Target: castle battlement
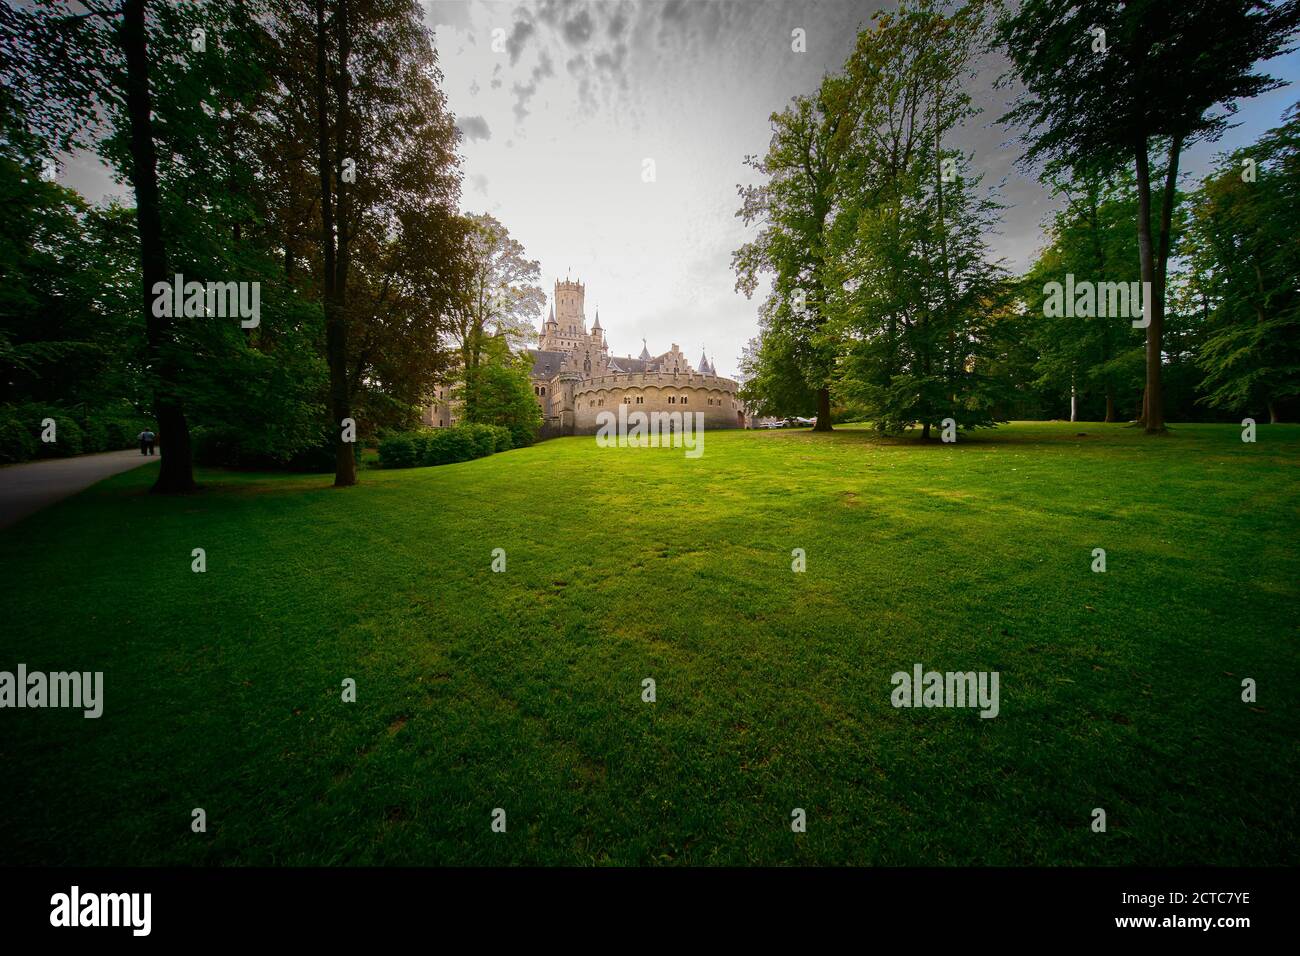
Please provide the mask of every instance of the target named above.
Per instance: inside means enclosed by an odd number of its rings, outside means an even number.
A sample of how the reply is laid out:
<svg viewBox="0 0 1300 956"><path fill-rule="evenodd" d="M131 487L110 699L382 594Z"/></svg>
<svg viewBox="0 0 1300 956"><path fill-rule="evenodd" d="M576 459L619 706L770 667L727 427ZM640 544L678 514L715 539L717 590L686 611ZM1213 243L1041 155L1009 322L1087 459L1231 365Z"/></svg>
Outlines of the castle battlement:
<svg viewBox="0 0 1300 956"><path fill-rule="evenodd" d="M720 376L690 372L633 372L629 373L613 373L586 378L575 389L575 395L618 388L659 387L698 388L734 392L739 387L735 381Z"/></svg>

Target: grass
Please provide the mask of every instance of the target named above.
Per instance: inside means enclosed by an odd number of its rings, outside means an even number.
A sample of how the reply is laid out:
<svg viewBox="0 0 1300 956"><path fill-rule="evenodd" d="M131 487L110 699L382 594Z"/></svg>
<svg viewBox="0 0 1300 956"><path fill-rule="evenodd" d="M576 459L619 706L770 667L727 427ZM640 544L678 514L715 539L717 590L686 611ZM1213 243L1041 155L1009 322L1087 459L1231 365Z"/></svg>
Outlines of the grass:
<svg viewBox="0 0 1300 956"><path fill-rule="evenodd" d="M186 864L1295 864L1297 857L1297 608L1300 427L1263 426L1252 445L1232 426L1184 425L1162 440L1117 425L1017 424L951 445L879 439L864 430L709 433L699 460L670 449L598 449L591 438L564 439L455 466L364 474L358 489L332 490L328 477L203 473L204 492L175 500L147 496L152 467L122 475L0 533L0 669L103 670L106 712L96 721L70 711L0 711L0 860L7 863ZM919 662L936 670L998 670L1002 713L987 721L973 711L893 709L890 676ZM1242 677L1258 681L1258 702L1241 702ZM792 808L807 810L807 833L791 833ZM806 549L807 573L791 573L791 549ZM206 809L208 832L191 833L192 808ZM341 681L356 679L358 702L341 703ZM191 573L194 547L206 548L207 573ZM1094 807L1107 810L1107 833L1090 831ZM489 829L495 807L507 809L507 833ZM1090 571L1095 547L1107 550L1107 573ZM507 572L490 571L493 548L506 549ZM641 702L643 678L656 680L657 703Z"/></svg>

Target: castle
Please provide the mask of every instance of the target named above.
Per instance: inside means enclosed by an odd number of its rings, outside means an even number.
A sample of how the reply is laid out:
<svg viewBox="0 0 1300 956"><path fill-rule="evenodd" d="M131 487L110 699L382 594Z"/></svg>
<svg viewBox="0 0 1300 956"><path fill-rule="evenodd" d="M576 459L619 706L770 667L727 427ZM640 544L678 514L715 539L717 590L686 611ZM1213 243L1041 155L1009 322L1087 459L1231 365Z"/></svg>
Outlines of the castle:
<svg viewBox="0 0 1300 956"><path fill-rule="evenodd" d="M597 309L590 333L586 326L584 284L570 280L556 281L552 306L538 333L538 348L526 350L533 362L531 377L535 395L541 407L547 432L554 434L595 434L601 411L615 412L621 403L643 412L702 412L706 428L744 427L744 409L736 394L737 382L718 376L713 365L702 353L698 369L693 368L675 342L668 351L653 357L644 343L638 358L611 356Z"/></svg>

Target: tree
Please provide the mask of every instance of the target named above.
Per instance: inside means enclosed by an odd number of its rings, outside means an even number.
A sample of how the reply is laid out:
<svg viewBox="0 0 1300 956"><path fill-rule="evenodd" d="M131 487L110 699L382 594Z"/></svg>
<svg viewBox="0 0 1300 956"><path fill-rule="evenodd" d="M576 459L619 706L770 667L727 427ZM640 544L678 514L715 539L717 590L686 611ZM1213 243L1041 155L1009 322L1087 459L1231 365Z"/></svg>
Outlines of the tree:
<svg viewBox="0 0 1300 956"><path fill-rule="evenodd" d="M477 406L480 400L481 370L488 341L499 336L515 347L534 335L536 321L545 303L545 293L537 283L541 269L538 261L527 259L523 245L510 236L506 228L490 214L466 216L464 225L468 238L465 284L453 308L451 334L459 353L459 396L464 405L466 420L477 421Z"/></svg>
<svg viewBox="0 0 1300 956"><path fill-rule="evenodd" d="M1025 89L1004 120L1021 126L1027 147L1024 163L1085 174L1109 172L1131 162L1136 184L1140 278L1151 290L1146 342L1144 410L1142 420L1148 435L1165 432L1161 374L1167 269L1171 247L1173 210L1181 152L1196 141L1217 139L1228 126L1227 116L1238 101L1276 87L1280 81L1254 71L1254 64L1281 54L1300 20L1300 1L1225 0L1215 3L1188 3L1183 0L1085 0L1067 5L1051 0L1023 0L1015 11L1003 14L998 31L1011 61L1013 74ZM1163 189L1153 205L1152 149L1165 151ZM1152 228L1153 208L1159 212L1159 225Z"/></svg>
<svg viewBox="0 0 1300 956"><path fill-rule="evenodd" d="M404 367L400 361L386 362L374 346L391 344L393 330L412 316L416 290L436 288L430 315L440 327L444 301L459 274L452 243L433 241L439 233L457 235L450 219L459 196L458 134L439 85L441 77L431 37L417 3L407 0L315 0L309 20L302 3L278 0L276 34L282 47L289 52L280 75L286 111L307 103L314 118L315 168L320 247L312 266L323 300L330 385L331 428L336 454L336 487L356 483L355 459L342 423L355 417L357 393L386 374L392 379ZM423 269L401 255L392 242L397 237L417 238L425 253L437 254ZM284 231L288 236L304 214L304 202L291 194L283 199ZM310 65L292 49L308 37L314 54ZM302 176L285 176L280 188L292 190L301 184ZM294 261L296 251L291 239L285 239L285 262ZM287 131L297 126L281 112L277 123ZM423 345L435 350L437 335L422 337ZM429 365L417 366L426 383ZM390 282L400 269L401 282Z"/></svg>
<svg viewBox="0 0 1300 956"><path fill-rule="evenodd" d="M99 106L107 106L111 133L127 140L129 160L122 165L136 198L135 215L139 245L137 302L142 312L154 406L162 450L159 476L152 491L163 493L185 492L194 488L189 426L179 389L181 374L173 318L153 314L154 286L172 279L162 217L154 123L155 98L150 78L154 69L146 12L147 0L125 0L119 5L85 3L79 12L59 1L39 10L6 11L4 23L5 71L21 79L11 89L25 90L22 106L38 134L52 145L71 149L86 143Z"/></svg>
<svg viewBox="0 0 1300 956"><path fill-rule="evenodd" d="M1300 106L1292 106L1283 125L1268 132L1256 145L1234 152L1193 196L1188 256L1190 263L1189 295L1203 310L1205 334L1197 364L1205 374L1203 403L1239 413L1265 408L1271 423L1279 421L1282 404L1300 394L1300 250L1295 239L1300 232Z"/></svg>
<svg viewBox="0 0 1300 956"><path fill-rule="evenodd" d="M878 16L875 25L863 33L846 69L858 99L849 136L853 158L842 173L827 272L833 279L828 305L845 346L840 389L846 400L863 405L879 430L895 431L920 423L924 439L944 417L964 428L992 425L1003 391L1001 378L991 374L1000 326L990 321L1006 295L1001 269L990 261L984 237L1001 209L991 196L979 193L979 178L969 175L967 158L943 143L975 111L962 86L971 69L987 14L982 2L951 8L923 1Z"/></svg>
<svg viewBox="0 0 1300 956"><path fill-rule="evenodd" d="M480 350L480 362L475 378L476 400L472 409L466 408L465 421L506 427L510 430L516 447L532 444L542 423L541 409L534 396L531 374L532 361L527 355L513 352L504 333L485 338Z"/></svg>
<svg viewBox="0 0 1300 956"><path fill-rule="evenodd" d="M767 315L769 309L780 307L780 300L772 297L760 306L760 335L748 343L741 365L743 381L737 394L753 415L760 416L806 416L818 409L818 391L810 386L800 370L797 345L785 328L770 321Z"/></svg>
<svg viewBox="0 0 1300 956"><path fill-rule="evenodd" d="M1091 175L1055 182L1056 192L1065 198L1065 206L1055 214L1048 228L1048 243L1022 281L1021 295L1033 320L1026 325L1029 336L1037 351L1037 384L1070 396L1072 421L1078 417L1078 407L1091 391L1099 391L1104 402L1103 420L1111 423L1118 419L1118 396L1140 386L1144 371L1141 347L1143 333L1133 328L1130 316L1108 314L1076 315L1073 309L1058 314L1045 307L1047 284L1065 284L1067 274L1102 289L1102 283L1127 283L1138 257L1136 237L1132 225L1136 212L1136 191L1132 176Z"/></svg>
<svg viewBox="0 0 1300 956"><path fill-rule="evenodd" d="M772 274L772 289L764 311L765 333L781 341L780 347L767 353L784 355L816 398L817 422L813 431L831 431L831 385L835 367L836 345L827 327L828 272L827 249L828 232L836 201L837 176L845 159L843 130L854 123L850 112L854 99L846 78L829 74L816 95L795 97L791 106L769 117L774 131L765 156L745 156L745 162L765 179L760 184L737 187L742 207L735 213L747 226L761 223L759 236L733 252L732 267L737 276L736 289L751 298L763 273Z"/></svg>

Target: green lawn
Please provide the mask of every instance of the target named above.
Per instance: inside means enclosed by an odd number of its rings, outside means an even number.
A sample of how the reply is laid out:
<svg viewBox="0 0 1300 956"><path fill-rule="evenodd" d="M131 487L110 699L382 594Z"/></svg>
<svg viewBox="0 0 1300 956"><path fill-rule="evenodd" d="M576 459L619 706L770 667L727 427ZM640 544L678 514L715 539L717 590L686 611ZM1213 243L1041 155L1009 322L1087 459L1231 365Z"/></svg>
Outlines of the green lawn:
<svg viewBox="0 0 1300 956"><path fill-rule="evenodd" d="M1017 424L951 445L879 440L866 430L709 433L699 460L670 449L598 449L591 438L568 438L455 466L364 474L360 488L333 490L327 477L203 473L204 493L170 501L145 495L153 468L131 472L0 533L0 669L105 671L105 714L95 721L69 711L0 710L0 862L117 863L1267 864L1297 862L1297 611L1300 427L1262 426L1253 446L1232 426L1187 425L1158 440L1119 425ZM929 670L998 670L1001 714L892 708L890 675L920 662ZM1258 680L1258 703L1241 702L1242 677ZM190 832L193 807L207 810L208 833ZM1108 811L1108 833L1090 831L1093 807ZM790 832L793 807L807 809L807 833ZM791 549L806 549L807 573L791 573ZM207 573L190 571L194 547L207 549ZM507 833L490 831L494 807L507 809ZM342 703L340 683L355 678L359 702ZM1090 571L1095 547L1107 549L1107 573ZM506 549L507 572L490 571L492 549ZM657 703L641 702L643 678L656 679Z"/></svg>

